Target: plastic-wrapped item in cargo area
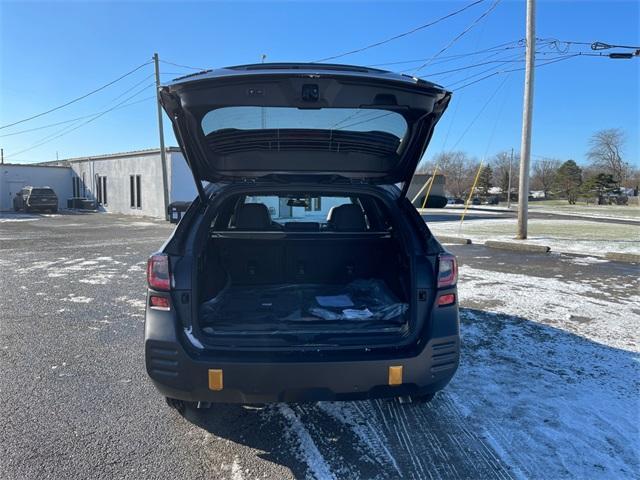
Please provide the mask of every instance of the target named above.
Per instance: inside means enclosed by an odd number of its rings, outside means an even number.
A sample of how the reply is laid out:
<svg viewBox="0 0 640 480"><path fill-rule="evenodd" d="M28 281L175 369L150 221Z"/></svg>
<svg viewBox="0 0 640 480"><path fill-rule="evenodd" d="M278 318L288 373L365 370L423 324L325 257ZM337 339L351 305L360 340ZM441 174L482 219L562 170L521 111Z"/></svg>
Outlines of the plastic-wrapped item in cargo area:
<svg viewBox="0 0 640 480"><path fill-rule="evenodd" d="M279 331L304 324L328 324L337 322L366 325L399 325L405 323L405 314L409 308L408 304L400 301L382 279L358 279L346 284L337 285L325 284L288 284L248 286L230 285L214 298L202 304L200 311L200 321L204 331L210 333L217 333L226 329L256 331L264 330L269 326Z"/></svg>

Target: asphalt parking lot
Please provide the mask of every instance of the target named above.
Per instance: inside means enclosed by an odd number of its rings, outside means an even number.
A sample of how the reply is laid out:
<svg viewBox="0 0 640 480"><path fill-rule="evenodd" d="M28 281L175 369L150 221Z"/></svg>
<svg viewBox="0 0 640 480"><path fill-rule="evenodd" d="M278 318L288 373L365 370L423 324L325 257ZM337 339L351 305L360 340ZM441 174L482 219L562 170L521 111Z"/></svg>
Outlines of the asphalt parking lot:
<svg viewBox="0 0 640 480"><path fill-rule="evenodd" d="M396 400L279 405L265 407L219 406L181 416L167 407L145 376L142 347L145 291L144 268L147 256L163 244L174 226L160 221L105 214L0 215L0 431L0 471L5 479L56 478L431 478L639 478L638 323L640 319L638 267L587 256L518 254L473 246L448 246L459 256L461 267L460 291L463 349L460 370L450 385L429 405L399 404Z"/></svg>

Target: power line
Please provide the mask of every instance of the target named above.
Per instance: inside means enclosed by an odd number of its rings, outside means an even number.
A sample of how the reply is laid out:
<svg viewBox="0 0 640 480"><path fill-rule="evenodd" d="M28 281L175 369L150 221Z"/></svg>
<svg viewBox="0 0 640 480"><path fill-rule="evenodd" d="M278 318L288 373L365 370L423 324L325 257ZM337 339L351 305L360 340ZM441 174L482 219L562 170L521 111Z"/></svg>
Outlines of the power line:
<svg viewBox="0 0 640 480"><path fill-rule="evenodd" d="M196 71L202 71L209 70L212 68L204 68L196 67L180 64L162 59L158 60L162 63L170 65L187 69L190 69Z"/></svg>
<svg viewBox="0 0 640 480"><path fill-rule="evenodd" d="M124 106L124 104L133 98L144 92L145 90L154 85L154 83L146 85L135 93L126 98L114 106L95 115L87 121L77 125L72 125L41 139L35 144L20 151L13 153L6 157L12 157L27 152L56 139L66 135L94 121L108 113ZM150 98L156 98L155 96Z"/></svg>
<svg viewBox="0 0 640 480"><path fill-rule="evenodd" d="M65 124L76 122L80 120L93 117L103 112L94 112L86 115L70 119L29 129L11 133L7 134L0 135L0 138L18 135L21 134L45 129ZM154 95L129 103L122 105L117 109L123 108L137 104L150 99L156 98L156 96Z"/></svg>
<svg viewBox="0 0 640 480"><path fill-rule="evenodd" d="M37 114L12 123L0 126L0 130L6 128L43 116L77 102L106 88L116 83L153 62L149 61L140 65L132 70L124 74L112 81L107 83L92 91L58 106Z"/></svg>
<svg viewBox="0 0 640 480"><path fill-rule="evenodd" d="M433 64L443 63L457 59L486 53L497 52L518 48L524 48L520 40L515 40L517 41L506 42L502 44L476 51L440 57L440 60ZM369 67L389 66L413 63L425 62L430 58L421 58L419 59L397 61L374 64L370 64Z"/></svg>
<svg viewBox="0 0 640 480"><path fill-rule="evenodd" d="M491 6L477 18L464 30L460 33L444 47L433 56L427 61L418 67L413 73L414 75L421 70L430 64L432 61L451 47L461 38L472 29L483 19L491 13L497 6L502 0L494 0Z"/></svg>
<svg viewBox="0 0 640 480"><path fill-rule="evenodd" d="M323 62L340 58L365 51L369 49L374 48L398 39L412 34L441 22L456 15L457 15L470 8L485 1L486 0L477 0L459 9L437 19L412 29L388 38L360 48L345 52L332 56L319 59L313 61L314 63Z"/></svg>
<svg viewBox="0 0 640 480"><path fill-rule="evenodd" d="M518 71L522 71L526 68L523 67L512 69L497 71L478 79L453 89L454 91L458 91L469 86L494 76L496 75ZM577 54L566 55L541 63L537 64L536 68L544 66L577 57L582 56L597 56L608 57L608 55L596 55L592 54L576 53ZM478 75L477 74L461 80L454 83L459 83ZM449 87L452 88L451 84Z"/></svg>
<svg viewBox="0 0 640 480"><path fill-rule="evenodd" d="M456 143L451 147L451 151L455 151L455 149L460 143L466 135L470 129L491 102L500 89L504 86L509 77L507 76L503 80L489 97L482 107L467 127L463 132Z"/></svg>

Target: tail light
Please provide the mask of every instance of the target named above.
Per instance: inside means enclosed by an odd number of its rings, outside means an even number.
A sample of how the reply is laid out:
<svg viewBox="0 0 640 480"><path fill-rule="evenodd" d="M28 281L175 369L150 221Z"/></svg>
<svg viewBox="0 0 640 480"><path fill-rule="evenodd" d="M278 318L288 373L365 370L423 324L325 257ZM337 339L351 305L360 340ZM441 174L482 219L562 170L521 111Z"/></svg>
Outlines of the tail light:
<svg viewBox="0 0 640 480"><path fill-rule="evenodd" d="M439 254L438 277L438 288L450 287L455 285L457 283L458 269L456 257L450 254Z"/></svg>
<svg viewBox="0 0 640 480"><path fill-rule="evenodd" d="M168 256L165 254L154 254L149 259L147 265L147 280L150 288L161 291L169 291L171 288L171 281Z"/></svg>

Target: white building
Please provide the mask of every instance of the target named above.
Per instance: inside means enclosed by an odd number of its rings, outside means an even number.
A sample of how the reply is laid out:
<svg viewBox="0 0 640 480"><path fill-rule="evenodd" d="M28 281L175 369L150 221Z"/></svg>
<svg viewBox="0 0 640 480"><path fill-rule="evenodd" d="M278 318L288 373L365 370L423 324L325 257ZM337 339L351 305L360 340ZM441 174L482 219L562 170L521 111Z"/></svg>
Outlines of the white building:
<svg viewBox="0 0 640 480"><path fill-rule="evenodd" d="M0 164L0 211L8 211L13 210L13 200L17 193L25 186L30 185L39 187L46 186L53 188L58 197L59 208L66 208L66 204L67 198L72 196L72 171L69 167L48 165Z"/></svg>
<svg viewBox="0 0 640 480"><path fill-rule="evenodd" d="M51 168L52 165L68 171L67 183L64 189L60 187L60 193L54 185L51 185L60 198L61 208L66 208L68 198L81 197L96 201L99 211L160 218L165 218L164 195L162 181L162 166L159 148L90 157L73 158L39 164L40 168ZM169 194L169 203L176 201L191 201L198 195L191 173L179 148L169 146L166 150L167 166L167 179ZM47 184L45 179L35 181L25 175L26 185ZM19 167L30 167L24 164Z"/></svg>

